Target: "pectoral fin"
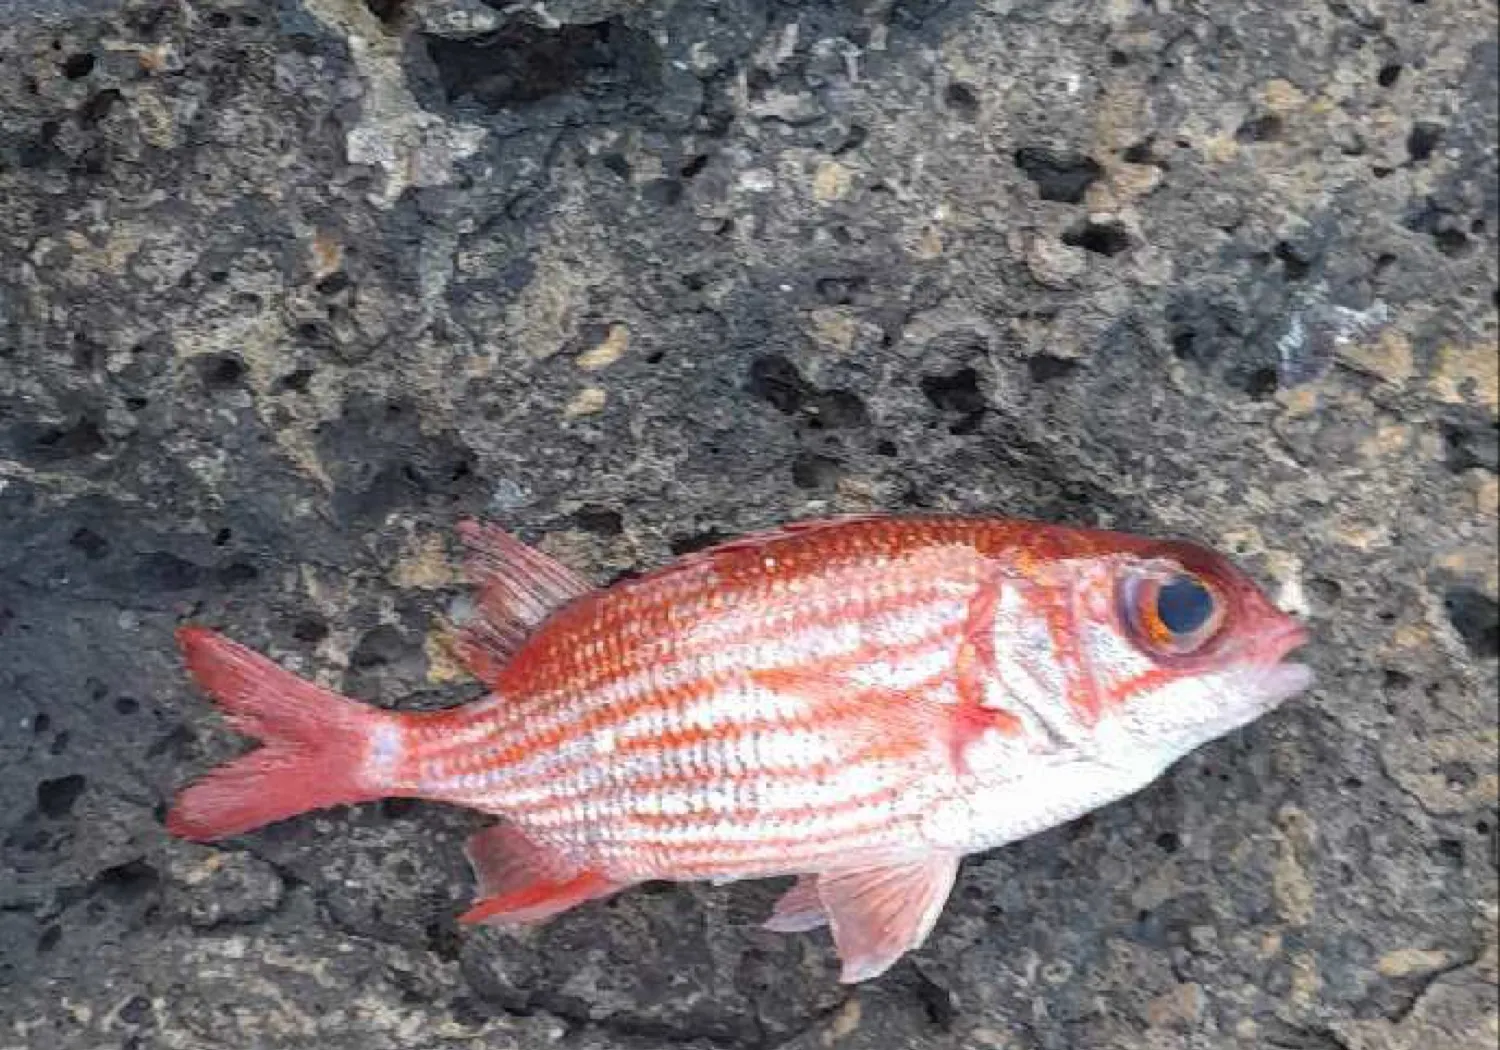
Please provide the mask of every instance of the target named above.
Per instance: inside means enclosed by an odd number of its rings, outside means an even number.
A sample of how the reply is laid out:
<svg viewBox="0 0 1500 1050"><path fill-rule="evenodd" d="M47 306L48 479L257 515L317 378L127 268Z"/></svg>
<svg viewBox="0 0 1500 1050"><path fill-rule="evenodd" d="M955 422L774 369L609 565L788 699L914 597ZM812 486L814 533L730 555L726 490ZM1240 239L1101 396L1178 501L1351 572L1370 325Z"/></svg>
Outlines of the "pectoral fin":
<svg viewBox="0 0 1500 1050"><path fill-rule="evenodd" d="M835 944L843 964L840 980L844 984L869 980L885 972L905 953L921 945L931 931L949 895L958 869L958 857L945 854L902 865L820 874L815 885L831 925Z"/></svg>

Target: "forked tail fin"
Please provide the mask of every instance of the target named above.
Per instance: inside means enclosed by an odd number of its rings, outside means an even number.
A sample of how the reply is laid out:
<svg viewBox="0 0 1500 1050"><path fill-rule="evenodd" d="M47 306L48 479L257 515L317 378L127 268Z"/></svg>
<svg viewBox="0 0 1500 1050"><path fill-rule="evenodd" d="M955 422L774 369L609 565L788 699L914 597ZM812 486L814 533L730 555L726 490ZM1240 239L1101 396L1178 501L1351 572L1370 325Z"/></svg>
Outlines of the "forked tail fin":
<svg viewBox="0 0 1500 1050"><path fill-rule="evenodd" d="M307 811L379 798L394 793L370 765L395 765L402 742L397 717L348 699L305 680L248 649L208 629L187 626L176 633L190 670L201 686L213 696L234 728L261 741L263 746L213 770L180 794L168 817L167 828L174 835L200 842L233 836Z"/></svg>

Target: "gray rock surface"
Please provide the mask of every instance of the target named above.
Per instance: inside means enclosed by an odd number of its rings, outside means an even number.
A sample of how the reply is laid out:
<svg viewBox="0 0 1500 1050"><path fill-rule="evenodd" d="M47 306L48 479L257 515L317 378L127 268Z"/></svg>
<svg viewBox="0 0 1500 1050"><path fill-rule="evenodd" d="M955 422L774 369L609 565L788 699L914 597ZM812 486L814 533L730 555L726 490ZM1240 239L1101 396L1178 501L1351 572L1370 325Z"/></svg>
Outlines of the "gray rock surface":
<svg viewBox="0 0 1500 1050"><path fill-rule="evenodd" d="M1447 0L807 0L577 0L509 5L471 0L3 0L0 30L0 1047L63 1048L786 1048L1478 1050L1496 1042L1496 230L1496 23L1493 5ZM984 510L1193 536L1234 551L1313 624L1319 688L1262 722L1192 756L1147 792L1067 827L970 862L929 945L875 984L842 990L827 939L757 930L777 886L656 887L579 911L524 937L455 927L471 889L459 848L473 815L424 805L371 805L303 818L212 849L168 840L160 818L174 788L241 746L186 681L170 639L176 622L205 621L323 681L383 705L439 706L475 694L440 645L456 584L449 529L461 514L490 515L603 581L737 532L794 517L874 507Z"/></svg>

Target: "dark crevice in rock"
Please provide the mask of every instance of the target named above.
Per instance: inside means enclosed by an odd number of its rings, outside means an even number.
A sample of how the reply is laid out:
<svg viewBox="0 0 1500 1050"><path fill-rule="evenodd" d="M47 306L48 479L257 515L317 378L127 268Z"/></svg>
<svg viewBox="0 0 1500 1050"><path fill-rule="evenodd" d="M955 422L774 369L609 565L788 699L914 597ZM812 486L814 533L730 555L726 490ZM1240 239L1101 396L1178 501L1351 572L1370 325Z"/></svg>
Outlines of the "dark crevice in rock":
<svg viewBox="0 0 1500 1050"><path fill-rule="evenodd" d="M44 463L59 462L91 456L105 450L108 444L98 423L92 418L85 417L63 424L32 429L20 435L20 440L16 442L33 460Z"/></svg>
<svg viewBox="0 0 1500 1050"><path fill-rule="evenodd" d="M61 777L44 780L36 786L36 800L37 808L43 816L52 819L60 819L69 815L74 805L83 793L87 785L86 778L80 774L69 774Z"/></svg>
<svg viewBox="0 0 1500 1050"><path fill-rule="evenodd" d="M1407 138L1406 147L1411 162L1415 164L1427 161L1441 142L1445 129L1443 125L1427 121L1418 121L1412 128Z"/></svg>
<svg viewBox="0 0 1500 1050"><path fill-rule="evenodd" d="M1073 204L1081 203L1089 186L1103 175L1103 168L1091 158L1080 154L1059 152L1039 147L1023 147L1014 154L1014 163L1036 186L1042 200Z"/></svg>
<svg viewBox="0 0 1500 1050"><path fill-rule="evenodd" d="M850 391L837 389L823 390L808 382L793 363L782 355L764 355L752 361L746 388L751 395L771 405L785 415L796 416L811 430L834 430L864 426L868 420L868 413L862 398Z"/></svg>
<svg viewBox="0 0 1500 1050"><path fill-rule="evenodd" d="M1355 1050L1351 1045L1331 1029L1321 1026L1298 1026L1273 1017L1262 1023L1261 1034L1265 1046L1274 1050Z"/></svg>
<svg viewBox="0 0 1500 1050"><path fill-rule="evenodd" d="M1422 1001L1443 978L1472 966L1479 960L1481 952L1469 945L1452 963L1421 974L1411 992L1398 1007L1386 1013L1386 1019L1393 1025L1400 1025L1410 1017L1420 1005Z"/></svg>
<svg viewBox="0 0 1500 1050"><path fill-rule="evenodd" d="M1448 206L1430 197L1410 213L1403 224L1412 231L1429 235L1435 247L1441 254L1452 257L1467 256L1475 248L1470 235L1471 224Z"/></svg>
<svg viewBox="0 0 1500 1050"><path fill-rule="evenodd" d="M982 412L986 406L977 371L969 366L951 373L925 376L920 381L922 392L931 405L943 412L954 412L966 415Z"/></svg>
<svg viewBox="0 0 1500 1050"><path fill-rule="evenodd" d="M1493 659L1500 655L1500 608L1495 599L1471 587L1457 586L1451 588L1444 594L1443 603L1450 623L1473 655L1482 659Z"/></svg>
<svg viewBox="0 0 1500 1050"><path fill-rule="evenodd" d="M517 23L485 37L465 40L427 38L427 48L449 103L466 102L492 112L535 103L553 97L574 94L600 99L653 93L660 88L660 54L648 34L614 19L588 24L567 24L553 28Z"/></svg>
<svg viewBox="0 0 1500 1050"><path fill-rule="evenodd" d="M1238 141L1248 143L1272 142L1281 139L1284 133L1285 125L1283 118L1275 114L1266 114L1246 121L1238 128L1235 136Z"/></svg>
<svg viewBox="0 0 1500 1050"><path fill-rule="evenodd" d="M1446 451L1446 464L1453 473L1461 473L1474 468L1480 468L1493 473L1500 471L1500 421L1475 421L1471 422L1445 421L1439 425Z"/></svg>
<svg viewBox="0 0 1500 1050"><path fill-rule="evenodd" d="M1097 221L1090 219L1068 229L1061 238L1065 245L1081 248L1089 252L1109 257L1119 255L1130 247L1130 236L1124 224L1116 220Z"/></svg>

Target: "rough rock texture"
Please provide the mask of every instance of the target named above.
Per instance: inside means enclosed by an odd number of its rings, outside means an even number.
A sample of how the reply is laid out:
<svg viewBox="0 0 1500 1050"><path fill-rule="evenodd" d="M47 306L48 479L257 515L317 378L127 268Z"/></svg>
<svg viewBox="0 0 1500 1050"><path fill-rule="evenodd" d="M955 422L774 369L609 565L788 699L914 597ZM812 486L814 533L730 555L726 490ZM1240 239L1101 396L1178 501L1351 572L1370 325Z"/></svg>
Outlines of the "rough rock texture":
<svg viewBox="0 0 1500 1050"><path fill-rule="evenodd" d="M1067 1050L1252 1046L1336 1050L1490 1048L1496 1039L1497 247L1495 8L1462 0L807 0L577 0L511 5L470 0L0 0L0 1048L949 1048ZM185 617L219 626L294 668L382 705L442 705L474 693L440 644L455 586L449 528L461 514L490 515L603 581L740 531L798 516L873 508L963 508L1191 535L1236 551L1314 625L1317 691L1193 756L1145 793L1056 832L969 862L930 944L874 985L840 989L827 939L757 930L777 886L648 888L521 937L455 928L471 887L458 848L472 815L425 805L372 805L300 819L210 850L166 839L160 815L175 786L240 747L184 678L170 635Z"/></svg>

